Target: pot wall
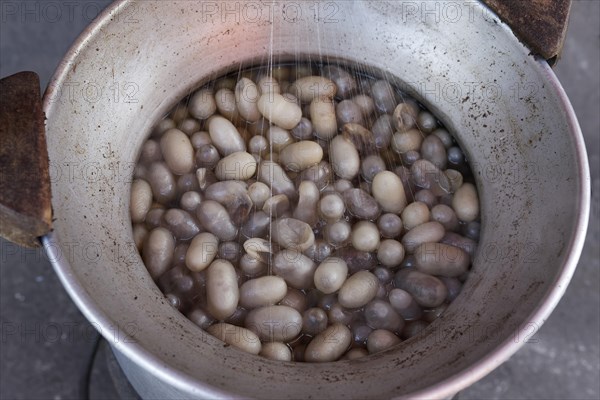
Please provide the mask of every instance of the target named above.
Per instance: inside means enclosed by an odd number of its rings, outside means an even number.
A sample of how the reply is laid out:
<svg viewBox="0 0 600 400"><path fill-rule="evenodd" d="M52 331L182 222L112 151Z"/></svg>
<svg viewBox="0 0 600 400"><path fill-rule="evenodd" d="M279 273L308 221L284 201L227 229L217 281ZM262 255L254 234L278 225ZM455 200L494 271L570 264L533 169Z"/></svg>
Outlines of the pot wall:
<svg viewBox="0 0 600 400"><path fill-rule="evenodd" d="M256 2L256 12L242 3L226 12L222 3L192 2L126 1L115 4L81 36L61 65L45 96L49 158L56 171L52 183L55 232L44 240L58 274L79 307L119 351L119 360L138 391L150 397L181 396L309 397L360 398L417 395L439 397L450 395L485 375L502 362L539 328L566 288L581 249L589 205L589 181L581 135L568 102L549 67L534 59L502 23L478 4L441 2L437 15L414 11L415 2L334 2L298 4L302 19L295 21L290 6L277 3L268 7ZM177 101L206 80L233 68L268 62L271 49L273 62L303 59L357 62L395 79L435 112L456 136L472 163L482 204L482 234L473 269L460 297L424 333L390 350L362 360L317 365L273 362L242 353L207 335L168 305L148 274L132 243L128 209L130 179L140 146L152 126ZM453 3L461 14L449 14Z"/></svg>

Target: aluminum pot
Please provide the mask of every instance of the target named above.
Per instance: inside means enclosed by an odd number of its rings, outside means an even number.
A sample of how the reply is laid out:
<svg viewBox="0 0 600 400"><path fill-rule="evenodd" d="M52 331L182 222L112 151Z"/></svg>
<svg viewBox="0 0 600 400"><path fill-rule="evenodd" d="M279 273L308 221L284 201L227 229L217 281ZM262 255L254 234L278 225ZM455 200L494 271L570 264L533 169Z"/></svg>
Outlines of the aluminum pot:
<svg viewBox="0 0 600 400"><path fill-rule="evenodd" d="M438 2L438 15L414 12L414 1L408 14L407 2L381 1L277 3L122 1L110 6L79 38L60 65L44 97L48 148L53 178L54 231L42 240L58 275L78 307L111 343L120 363L134 387L143 398L221 397L302 398L448 397L486 375L516 351L543 323L566 289L582 249L589 212L589 172L581 132L569 102L546 61L536 59L490 11L479 3ZM224 346L172 308L152 281L133 245L128 202L133 166L150 128L180 99L207 80L242 66L301 59L358 63L395 81L429 107L456 136L472 165L481 200L482 231L471 274L460 295L440 318L419 335L389 350L363 359L321 364L284 363L267 360ZM97 96L99 90L112 95Z"/></svg>

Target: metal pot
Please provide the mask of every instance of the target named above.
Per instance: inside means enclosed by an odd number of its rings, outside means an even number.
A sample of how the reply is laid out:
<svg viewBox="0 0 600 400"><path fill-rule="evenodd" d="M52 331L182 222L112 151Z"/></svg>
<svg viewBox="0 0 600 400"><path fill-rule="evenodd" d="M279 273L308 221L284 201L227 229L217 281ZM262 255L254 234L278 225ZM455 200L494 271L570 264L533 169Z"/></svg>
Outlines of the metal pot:
<svg viewBox="0 0 600 400"><path fill-rule="evenodd" d="M413 11L421 4L410 2L218 3L199 2L123 1L112 5L82 34L59 67L45 95L44 105L53 197L54 231L42 241L64 286L85 315L111 343L128 378L143 398L220 397L310 398L448 397L483 377L513 354L541 325L565 291L582 249L589 211L589 174L582 136L570 103L546 62L533 57L505 25L480 3L437 3L437 14ZM245 354L204 333L169 305L152 281L132 243L128 204L132 168L148 131L175 102L206 81L242 65L308 59L360 63L397 82L435 112L458 139L473 167L482 205L482 231L472 273L456 302L421 334L385 352L360 360L321 364L280 363Z"/></svg>

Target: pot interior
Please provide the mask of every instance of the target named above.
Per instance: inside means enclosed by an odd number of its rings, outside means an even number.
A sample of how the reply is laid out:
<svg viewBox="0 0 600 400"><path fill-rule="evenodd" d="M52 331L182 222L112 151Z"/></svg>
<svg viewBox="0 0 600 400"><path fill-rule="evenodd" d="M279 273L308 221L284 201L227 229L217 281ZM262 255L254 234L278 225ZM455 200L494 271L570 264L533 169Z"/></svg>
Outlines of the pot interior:
<svg viewBox="0 0 600 400"><path fill-rule="evenodd" d="M125 357L155 377L148 380L129 367L125 368L140 394L167 393L202 396L299 397L389 397L408 394L447 395L469 384L498 365L539 328L541 317L530 318L547 298L551 299L544 318L562 293L575 264L571 250L580 222L582 185L576 139L578 127L568 116L569 106L549 69L533 58L504 25L479 4L439 3L438 15L424 13L415 2L349 2L248 4L194 2L124 1L113 6L83 34L60 67L46 95L47 130L56 229L49 241L58 273L79 307ZM245 354L204 333L167 303L149 276L133 244L129 213L129 189L140 147L152 127L179 100L201 84L226 72L252 65L296 60L359 63L398 83L434 112L459 141L470 161L477 182L482 210L482 233L470 278L443 316L418 335L389 350L364 359L323 364L280 363ZM556 293L555 283L562 278L562 286Z"/></svg>

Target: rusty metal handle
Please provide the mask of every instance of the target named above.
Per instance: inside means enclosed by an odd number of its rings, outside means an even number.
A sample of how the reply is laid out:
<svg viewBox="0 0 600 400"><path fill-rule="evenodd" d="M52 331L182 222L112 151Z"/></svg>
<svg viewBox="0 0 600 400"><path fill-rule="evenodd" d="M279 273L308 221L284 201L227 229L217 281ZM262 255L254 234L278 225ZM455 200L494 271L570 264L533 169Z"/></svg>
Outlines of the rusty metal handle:
<svg viewBox="0 0 600 400"><path fill-rule="evenodd" d="M45 118L42 108L39 78L34 72L22 72L0 79L0 236L24 247L40 247L39 237L51 231L52 217L49 166L45 134Z"/></svg>
<svg viewBox="0 0 600 400"><path fill-rule="evenodd" d="M504 22L508 24L519 39L530 48L533 54L539 55L548 61L553 66L560 56L565 39L572 0L482 0L485 4L493 10Z"/></svg>

